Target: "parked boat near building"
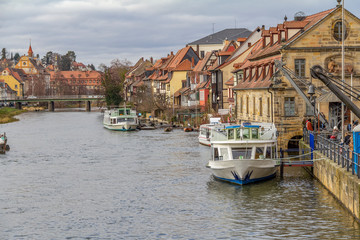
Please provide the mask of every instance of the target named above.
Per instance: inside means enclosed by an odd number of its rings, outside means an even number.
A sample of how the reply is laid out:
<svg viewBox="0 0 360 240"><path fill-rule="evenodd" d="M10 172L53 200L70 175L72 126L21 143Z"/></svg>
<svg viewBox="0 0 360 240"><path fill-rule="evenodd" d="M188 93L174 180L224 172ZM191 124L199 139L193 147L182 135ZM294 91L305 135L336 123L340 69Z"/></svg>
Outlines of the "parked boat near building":
<svg viewBox="0 0 360 240"><path fill-rule="evenodd" d="M264 123L259 123L247 124L245 123L241 125L228 126L222 131L212 131L211 145L212 157L206 166L210 168L215 177L215 178L229 182L242 185L275 177L277 168L279 162L277 159L277 142L276 129L274 124Z"/></svg>
<svg viewBox="0 0 360 240"><path fill-rule="evenodd" d="M2 133L1 135L0 133L0 154L4 154L5 152L10 150L9 144L8 146L7 143L7 138L6 133Z"/></svg>
<svg viewBox="0 0 360 240"><path fill-rule="evenodd" d="M208 124L202 124L201 126L200 124L198 140L199 138L199 143L207 146L211 146L211 136L212 136L211 132L214 130L218 130L225 129L226 126L230 126L232 124L228 123L222 123L220 122L220 118L210 118L210 123Z"/></svg>
<svg viewBox="0 0 360 240"><path fill-rule="evenodd" d="M126 107L122 108L116 108L104 111L104 115L103 124L105 128L112 130L123 131L131 131L136 130L139 123L136 111Z"/></svg>

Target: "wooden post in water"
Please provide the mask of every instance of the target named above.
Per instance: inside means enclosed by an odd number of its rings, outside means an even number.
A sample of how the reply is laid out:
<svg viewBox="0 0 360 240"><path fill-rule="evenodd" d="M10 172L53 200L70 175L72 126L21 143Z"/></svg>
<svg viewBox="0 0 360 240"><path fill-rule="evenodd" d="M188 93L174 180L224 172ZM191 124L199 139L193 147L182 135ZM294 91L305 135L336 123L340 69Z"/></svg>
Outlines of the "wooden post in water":
<svg viewBox="0 0 360 240"><path fill-rule="evenodd" d="M282 161L283 157L283 151L281 147L280 150L280 156L281 160L280 165L280 176L282 179L283 176L284 168L283 159Z"/></svg>
<svg viewBox="0 0 360 240"><path fill-rule="evenodd" d="M54 101L49 101L48 104L48 110L53 112L55 108Z"/></svg>
<svg viewBox="0 0 360 240"><path fill-rule="evenodd" d="M88 112L91 112L91 101L86 101L85 103L86 107L86 111Z"/></svg>
<svg viewBox="0 0 360 240"><path fill-rule="evenodd" d="M20 102L16 102L15 104L15 108L21 110L22 108L22 103Z"/></svg>

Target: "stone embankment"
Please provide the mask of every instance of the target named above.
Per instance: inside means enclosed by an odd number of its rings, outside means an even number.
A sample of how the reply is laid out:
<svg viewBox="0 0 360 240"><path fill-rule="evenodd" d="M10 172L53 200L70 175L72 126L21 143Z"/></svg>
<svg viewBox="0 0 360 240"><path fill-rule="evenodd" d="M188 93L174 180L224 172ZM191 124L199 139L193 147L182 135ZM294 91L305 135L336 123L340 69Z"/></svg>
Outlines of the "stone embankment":
<svg viewBox="0 0 360 240"><path fill-rule="evenodd" d="M355 217L360 222L360 181L356 175L352 175L351 171L349 172L344 168L334 162L318 151L314 151L313 157L314 161L313 166L313 174L323 186L339 200ZM310 150L310 146L300 140L299 148L300 152L307 152Z"/></svg>

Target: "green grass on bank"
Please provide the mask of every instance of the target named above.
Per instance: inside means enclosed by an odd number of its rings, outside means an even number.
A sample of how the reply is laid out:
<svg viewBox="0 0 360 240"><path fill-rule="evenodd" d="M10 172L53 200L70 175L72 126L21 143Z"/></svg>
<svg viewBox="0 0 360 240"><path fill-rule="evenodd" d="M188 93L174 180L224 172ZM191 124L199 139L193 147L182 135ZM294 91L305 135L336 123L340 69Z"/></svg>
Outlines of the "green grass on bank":
<svg viewBox="0 0 360 240"><path fill-rule="evenodd" d="M15 116L20 114L24 112L26 112L26 110L20 110L12 108L6 107L0 109L0 124L8 123L18 121L18 119L13 116Z"/></svg>

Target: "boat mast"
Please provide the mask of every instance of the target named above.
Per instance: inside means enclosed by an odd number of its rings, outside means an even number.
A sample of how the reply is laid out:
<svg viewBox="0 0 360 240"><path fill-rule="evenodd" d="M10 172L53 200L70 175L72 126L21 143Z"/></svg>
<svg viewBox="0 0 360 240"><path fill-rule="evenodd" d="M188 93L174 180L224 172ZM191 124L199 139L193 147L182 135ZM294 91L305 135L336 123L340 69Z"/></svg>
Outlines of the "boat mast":
<svg viewBox="0 0 360 240"><path fill-rule="evenodd" d="M344 90L345 74L345 61L344 57L345 51L345 43L344 45L345 37L345 30L344 32L345 27L344 18L344 0L342 0L342 25L341 23L342 29L342 49L342 82L343 88ZM345 131L344 126L344 113L345 115L344 108L344 102L342 102L342 122L341 128L342 130L342 142L344 142L344 135Z"/></svg>

